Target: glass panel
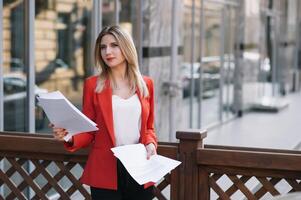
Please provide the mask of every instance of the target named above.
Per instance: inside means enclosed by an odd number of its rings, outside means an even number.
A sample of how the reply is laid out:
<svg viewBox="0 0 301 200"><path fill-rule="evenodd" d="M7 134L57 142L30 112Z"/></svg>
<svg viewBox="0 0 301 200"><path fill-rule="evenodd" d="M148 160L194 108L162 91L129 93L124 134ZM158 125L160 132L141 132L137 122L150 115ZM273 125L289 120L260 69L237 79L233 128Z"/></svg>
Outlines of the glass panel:
<svg viewBox="0 0 301 200"><path fill-rule="evenodd" d="M178 17L177 22L179 24L179 28L180 32L176 33L180 40L178 46L182 47L177 55L182 55L179 60L180 62L177 69L175 69L177 73L177 79L182 89L180 99L178 100L177 111L181 116L181 120L178 120L176 124L175 130L183 130L189 128L197 128L199 123L198 122L199 106L198 97L200 90L200 82L199 78L200 62L199 64L200 56L200 46L201 42L200 25L200 21L201 17L200 12L200 1L188 0L183 2L183 3L180 7L181 13L182 11L181 17Z"/></svg>
<svg viewBox="0 0 301 200"><path fill-rule="evenodd" d="M85 77L89 76L93 51L93 47L91 47L91 30L90 25L92 1L67 1L53 0L51 1L36 1L35 30L35 48L36 86L36 93L45 92L50 92L58 90L64 94L73 104L81 110L82 98L83 81ZM36 109L36 128L37 132L50 132L48 125L48 120L45 115L38 106Z"/></svg>
<svg viewBox="0 0 301 200"><path fill-rule="evenodd" d="M195 6L194 31L194 35L193 39L194 47L194 53L193 57L190 58L190 70L192 65L193 67L193 74L191 74L191 69L190 72L190 76L193 77L194 81L194 87L193 98L192 105L193 103L192 110L193 110L192 117L192 128L198 128L199 122L198 123L199 117L199 103L198 96L200 92L200 58L201 52L200 54L201 35L200 30L201 32L201 14L200 1L195 0ZM191 59L193 59L193 63L191 66Z"/></svg>
<svg viewBox="0 0 301 200"><path fill-rule="evenodd" d="M191 124L196 123L193 121L197 120L197 98L196 85L198 85L197 81L199 76L197 73L199 67L199 63L196 62L194 63L191 62L192 48L192 40L193 36L192 32L193 14L192 15L193 0L187 0L183 2L182 13L183 20L177 22L180 26L179 30L181 30L179 37L180 37L179 46L182 46L183 50L183 55L180 63L177 70L178 74L178 79L180 82L182 89L181 93L181 97L178 108L179 115L183 118L179 121L177 121L175 129L178 130L182 130L190 128ZM195 92L191 93L191 85L194 80L194 88ZM196 111L191 113L191 104ZM195 27L195 35L199 36L198 31ZM191 120L191 115L195 116L195 120ZM194 54L195 59L198 58L199 54L198 55ZM191 74L191 68L193 68L193 77ZM195 10L199 9L195 5ZM191 102L191 95L192 97L192 105Z"/></svg>
<svg viewBox="0 0 301 200"><path fill-rule="evenodd" d="M232 107L233 101L233 80L235 64L234 59L234 55L235 23L236 22L235 15L235 9L230 7L226 7L225 12L225 47L224 68L223 66L224 72L224 74L223 99L222 109L223 113L223 120L226 120L233 117L234 115Z"/></svg>
<svg viewBox="0 0 301 200"><path fill-rule="evenodd" d="M155 85L155 96L156 100L155 105L156 109L155 128L157 132L160 141L168 141L170 132L169 121L170 117L169 106L169 97L168 90L165 86L167 85L169 81L171 54L171 15L172 1L143 1L144 6L143 23L144 24L143 31L143 60L141 70L144 74L148 75L153 78Z"/></svg>
<svg viewBox="0 0 301 200"><path fill-rule="evenodd" d="M4 88L4 131L27 131L27 126L25 121L26 111L25 107L26 105L26 66L24 66L24 1L9 1L4 0L3 3L3 52Z"/></svg>
<svg viewBox="0 0 301 200"><path fill-rule="evenodd" d="M107 26L115 24L115 5L114 7L115 3L114 4L115 0L102 0L102 5L103 3L102 10L102 27Z"/></svg>
<svg viewBox="0 0 301 200"><path fill-rule="evenodd" d="M268 11L269 2L262 2L252 1L248 0L246 6L246 10L250 11L245 15L248 15L245 25L245 35L246 47L243 53L243 71L244 75L243 84L243 97L244 109L246 109L261 107L266 99L265 97L272 97L273 84L272 83L273 71L272 66L277 66L277 61L276 38L276 24L272 12ZM258 32L253 32L254 29L258 29ZM258 6L262 5L261 10Z"/></svg>
<svg viewBox="0 0 301 200"><path fill-rule="evenodd" d="M210 125L219 121L219 114L220 108L219 104L220 86L220 69L221 67L220 58L222 43L221 36L222 26L221 22L222 16L222 6L218 4L209 3L205 3L204 6L205 11L204 16L205 39L204 56L202 60L203 72L203 91L202 120L202 126L206 127Z"/></svg>
<svg viewBox="0 0 301 200"><path fill-rule="evenodd" d="M120 1L120 5L121 9L119 13L119 24L122 28L126 30L130 33L134 40L135 44L137 44L139 43L135 40L138 38L137 35L138 30L137 29L137 25L138 21L137 17L137 11L139 3L140 0L122 0L124 1Z"/></svg>

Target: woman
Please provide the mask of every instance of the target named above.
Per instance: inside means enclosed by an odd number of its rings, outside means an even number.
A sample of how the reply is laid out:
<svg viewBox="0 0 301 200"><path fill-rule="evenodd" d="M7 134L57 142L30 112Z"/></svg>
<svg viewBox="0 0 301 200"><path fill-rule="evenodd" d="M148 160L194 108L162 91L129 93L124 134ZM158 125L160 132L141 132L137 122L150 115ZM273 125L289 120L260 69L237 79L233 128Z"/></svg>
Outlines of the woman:
<svg viewBox="0 0 301 200"><path fill-rule="evenodd" d="M128 173L120 161L117 160L110 149L116 146L139 143L145 144L148 159L152 155L156 154L157 140L154 130L154 90L153 81L148 77L143 77L139 70L137 54L132 38L118 26L110 26L103 29L96 40L94 56L95 57L96 65L100 72L98 76L93 76L85 80L83 96L83 113L92 120L97 123L99 130L94 132L82 133L72 137L70 141L64 143L67 150L72 152L84 147L91 145L91 149L83 174L81 178L81 182L90 186L92 199L103 200L109 200L134 199L145 200L153 198L152 189L153 183L149 183L143 186L139 185ZM54 136L58 141L63 141L63 137L67 134L66 130L61 128L53 127Z"/></svg>

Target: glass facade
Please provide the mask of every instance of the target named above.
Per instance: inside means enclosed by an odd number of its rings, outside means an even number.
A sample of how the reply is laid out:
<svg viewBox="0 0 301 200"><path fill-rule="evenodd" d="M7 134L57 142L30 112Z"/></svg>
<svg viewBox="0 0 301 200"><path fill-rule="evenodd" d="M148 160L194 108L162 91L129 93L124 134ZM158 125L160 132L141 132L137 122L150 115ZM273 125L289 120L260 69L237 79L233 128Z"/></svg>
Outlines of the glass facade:
<svg viewBox="0 0 301 200"><path fill-rule="evenodd" d="M35 73L35 79L37 87L42 88L47 91L53 91L60 90L76 107L81 108L83 83L84 78L88 77L90 72L92 55L91 26L91 17L92 1L68 1L52 0L50 1L36 1L35 4L36 9L35 16ZM47 119L44 115L43 121L39 123L36 119L36 132L49 132Z"/></svg>
<svg viewBox="0 0 301 200"><path fill-rule="evenodd" d="M297 1L289 0L284 1L276 0L255 1L251 0L239 1L173 0L160 1L138 0L102 0L100 10L92 8L96 1L68 0L34 0L34 51L29 53L34 55L34 75L35 85L28 84L29 67L25 65L25 58L28 56L24 33L28 25L24 21L26 8L23 1L11 0L4 0L2 17L3 27L3 65L2 63L4 89L3 96L4 113L2 130L8 131L29 132L28 111L28 86L34 87L34 94L59 90L77 107L81 109L83 80L93 73L93 33L97 28L93 22L94 11L101 15L101 26L119 24L133 36L138 52L143 74L151 76L155 80L156 108L156 130L161 141L174 141L175 130L190 128L206 128L220 124L237 116L234 104L240 97L243 104L239 111L245 110L262 97L284 95L294 87L298 60L298 50L297 40L298 28ZM37 105L34 112L36 133L50 133L47 117ZM241 81L235 82L234 72L238 67L236 63L240 63ZM234 95L235 83L242 86L241 97ZM242 52L243 58L237 58L235 52L238 48ZM237 12L244 12L244 19L237 19ZM244 25L244 32L236 32L238 25ZM237 38L243 38L241 43L237 43ZM239 10L242 3L243 10ZM172 54L176 50L177 54Z"/></svg>
<svg viewBox="0 0 301 200"><path fill-rule="evenodd" d="M27 70L24 64L24 54L25 48L24 44L25 40L23 32L24 32L24 1L3 1L3 15L2 19L3 23L3 28L2 32L3 36L3 83L3 87L4 95L3 93L4 113L4 130L11 131L17 131L24 132L28 131L28 127L26 121L26 107L27 101L26 97L27 83L26 76Z"/></svg>

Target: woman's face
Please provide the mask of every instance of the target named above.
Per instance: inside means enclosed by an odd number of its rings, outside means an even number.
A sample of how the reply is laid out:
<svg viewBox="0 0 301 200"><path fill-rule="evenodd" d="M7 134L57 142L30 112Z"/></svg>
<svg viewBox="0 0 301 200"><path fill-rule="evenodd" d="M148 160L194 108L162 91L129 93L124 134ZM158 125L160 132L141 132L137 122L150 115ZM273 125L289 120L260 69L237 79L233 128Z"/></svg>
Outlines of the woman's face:
<svg viewBox="0 0 301 200"><path fill-rule="evenodd" d="M106 65L107 65L112 68L112 67L121 66L125 66L126 60L114 36L110 34L107 34L102 37L100 46L101 50L101 56Z"/></svg>

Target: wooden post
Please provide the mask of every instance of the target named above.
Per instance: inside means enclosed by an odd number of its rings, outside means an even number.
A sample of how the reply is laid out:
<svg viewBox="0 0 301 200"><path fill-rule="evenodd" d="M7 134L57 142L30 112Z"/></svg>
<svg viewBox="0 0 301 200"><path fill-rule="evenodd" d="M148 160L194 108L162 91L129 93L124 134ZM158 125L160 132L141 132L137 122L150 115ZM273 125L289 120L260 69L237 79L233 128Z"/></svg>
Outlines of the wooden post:
<svg viewBox="0 0 301 200"><path fill-rule="evenodd" d="M203 148L203 140L207 135L207 131L197 130L189 130L185 131L176 131L176 138L180 140L179 147L179 159L182 163L180 166L179 182L178 189L179 189L178 194L180 199L198 200L198 196L200 188L199 189L199 184L198 177L199 179L197 160L197 156L196 158L198 148Z"/></svg>

